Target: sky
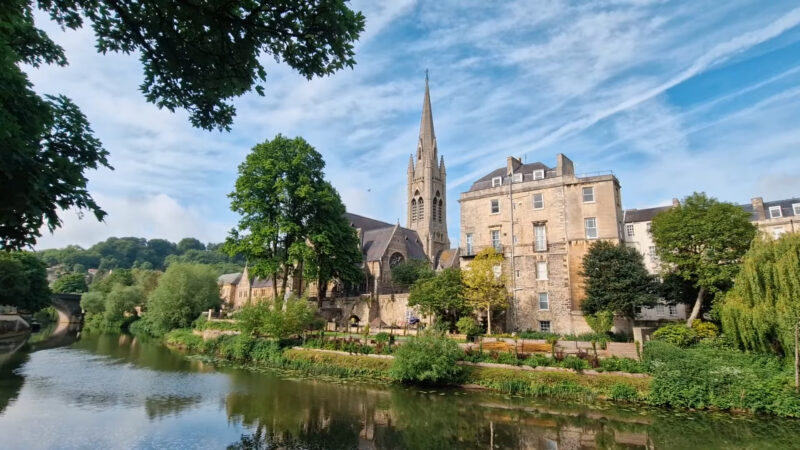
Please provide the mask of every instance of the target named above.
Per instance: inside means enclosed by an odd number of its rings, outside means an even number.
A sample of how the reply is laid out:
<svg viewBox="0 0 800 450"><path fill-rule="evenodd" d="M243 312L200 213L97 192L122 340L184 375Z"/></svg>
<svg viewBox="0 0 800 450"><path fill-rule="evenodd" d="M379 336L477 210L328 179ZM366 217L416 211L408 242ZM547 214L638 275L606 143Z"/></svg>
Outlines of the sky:
<svg viewBox="0 0 800 450"><path fill-rule="evenodd" d="M136 55L96 54L91 28L65 32L39 13L36 24L65 48L70 66L26 69L37 92L66 94L81 107L110 155L111 169L88 172L90 193L109 214L103 223L71 209L60 214L64 225L52 234L45 229L36 249L76 244L85 247L114 235L178 240L189 235L206 242L222 242L239 217L228 208L238 166L253 146L278 134L303 137L325 157L327 177L340 193L349 211L393 223L406 223L406 172L409 156L416 148L426 71L430 72L430 88L437 143L447 165L447 228L454 247L459 240L459 196L474 180L505 164L507 155L553 166L558 152L574 160L577 174L611 170L620 179L624 209L658 206L700 190L727 202L744 203L759 195L767 201L800 196L800 5L795 1L686 1L614 0L590 2L557 0L488 2L395 0L383 2L364 0L350 3L366 15L366 28L356 46L356 67L309 81L269 56L263 59L268 73L265 98L253 93L236 99L237 117L230 133L193 129L184 110L171 113L146 102L138 89L144 74Z"/></svg>

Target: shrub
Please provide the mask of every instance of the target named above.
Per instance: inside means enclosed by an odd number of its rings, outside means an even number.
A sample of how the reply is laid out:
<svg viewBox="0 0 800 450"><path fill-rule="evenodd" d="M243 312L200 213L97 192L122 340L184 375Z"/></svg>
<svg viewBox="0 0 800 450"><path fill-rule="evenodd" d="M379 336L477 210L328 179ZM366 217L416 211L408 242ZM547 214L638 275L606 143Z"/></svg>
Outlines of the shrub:
<svg viewBox="0 0 800 450"><path fill-rule="evenodd" d="M376 334L374 338L376 342L377 343L384 344L389 343L390 339L390 334L385 332L381 332Z"/></svg>
<svg viewBox="0 0 800 450"><path fill-rule="evenodd" d="M646 373L646 367L641 362L631 358L621 358L613 356L609 358L601 359L599 362L601 368L606 371L613 371L633 373Z"/></svg>
<svg viewBox="0 0 800 450"><path fill-rule="evenodd" d="M662 341L683 348L690 346L697 340L697 334L693 329L689 328L682 324L669 324L657 329L653 334L653 339L657 341Z"/></svg>
<svg viewBox="0 0 800 450"><path fill-rule="evenodd" d="M149 327L155 335L172 329L189 327L201 312L218 305L220 301L215 272L210 267L196 264L171 264L164 274L159 278L157 286L148 299L146 316L151 326Z"/></svg>
<svg viewBox="0 0 800 450"><path fill-rule="evenodd" d="M554 363L554 359L544 355L536 354L529 357L522 361L522 364L533 367L545 367L550 366Z"/></svg>
<svg viewBox="0 0 800 450"><path fill-rule="evenodd" d="M176 347L183 348L189 351L202 351L203 337L193 334L192 329L175 329L164 335L164 341L167 345Z"/></svg>
<svg viewBox="0 0 800 450"><path fill-rule="evenodd" d="M694 331L698 340L702 340L713 339L717 337L719 333L719 329L714 323L701 321L702 320L694 320L691 327Z"/></svg>
<svg viewBox="0 0 800 450"><path fill-rule="evenodd" d="M613 400L618 401L634 401L638 399L638 393L636 388L627 384L619 383L614 383L610 388L608 397Z"/></svg>
<svg viewBox="0 0 800 450"><path fill-rule="evenodd" d="M468 337L473 337L479 335L482 331L481 327L473 317L469 316L464 316L459 319L456 324L459 333L466 335Z"/></svg>
<svg viewBox="0 0 800 450"><path fill-rule="evenodd" d="M573 355L567 355L564 359L560 364L562 367L571 369L579 371L584 370L589 368L589 363L585 360L577 357Z"/></svg>
<svg viewBox="0 0 800 450"><path fill-rule="evenodd" d="M456 342L439 334L425 333L420 336L414 337L395 351L395 357L389 374L393 380L404 382L417 382L425 384L443 384L456 382L460 380L462 372L461 367L455 363L464 355Z"/></svg>

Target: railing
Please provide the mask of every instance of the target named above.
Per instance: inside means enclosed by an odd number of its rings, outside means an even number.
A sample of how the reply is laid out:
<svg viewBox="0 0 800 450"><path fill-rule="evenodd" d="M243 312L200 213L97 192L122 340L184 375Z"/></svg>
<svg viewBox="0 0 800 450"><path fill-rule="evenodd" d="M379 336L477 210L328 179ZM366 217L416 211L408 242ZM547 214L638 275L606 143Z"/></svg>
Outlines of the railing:
<svg viewBox="0 0 800 450"><path fill-rule="evenodd" d="M502 244L498 246L490 245L475 246L475 245L468 247L460 247L460 255L463 257L474 257L478 253L487 248L495 248L495 251L498 253L504 254L505 252L510 251L510 245L502 245ZM519 246L519 244L516 245Z"/></svg>

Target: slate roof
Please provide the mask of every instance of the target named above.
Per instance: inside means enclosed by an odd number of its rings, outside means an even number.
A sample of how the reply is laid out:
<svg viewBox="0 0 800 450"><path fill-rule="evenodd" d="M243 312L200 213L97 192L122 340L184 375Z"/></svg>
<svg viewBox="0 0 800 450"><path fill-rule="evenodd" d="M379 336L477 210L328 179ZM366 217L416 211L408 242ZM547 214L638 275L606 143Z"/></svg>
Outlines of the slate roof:
<svg viewBox="0 0 800 450"><path fill-rule="evenodd" d="M236 273L231 273L220 275L218 278L218 284L238 284L242 275L241 271Z"/></svg>
<svg viewBox="0 0 800 450"><path fill-rule="evenodd" d="M345 216L350 222L350 225L355 228L359 228L365 231L381 228L393 227L394 225L384 222L370 218L347 212L346 211Z"/></svg>
<svg viewBox="0 0 800 450"><path fill-rule="evenodd" d="M767 219L769 216L769 211L770 207L779 206L781 207L782 217L790 217L795 216L793 209L793 204L797 204L800 203L800 198L789 198L791 199L786 199L767 202L764 202L764 211ZM751 214L750 221L758 221L758 214L754 209L752 203L740 205L742 209Z"/></svg>
<svg viewBox="0 0 800 450"><path fill-rule="evenodd" d="M507 184L507 180L511 178L507 174L507 166L503 166L503 167L496 169L475 181L470 188L469 191L475 191L493 187L491 184L493 178L498 177L503 177L503 185ZM523 173L523 182L533 180L533 172L536 170L544 170L545 174L545 178L549 178L555 175L554 169L548 167L544 164L540 162L536 162L532 163L524 164L515 170L515 173Z"/></svg>
<svg viewBox="0 0 800 450"><path fill-rule="evenodd" d="M459 256L460 252L458 248L453 248L441 251L438 257L437 267L444 269L454 267L459 260Z"/></svg>
<svg viewBox="0 0 800 450"><path fill-rule="evenodd" d="M425 260L427 259L423 249L421 240L416 231L396 226L387 227L369 230L363 232L363 246L362 250L367 261L378 261L383 257L395 231L401 234L404 238L406 249L406 254L409 259L418 259Z"/></svg>
<svg viewBox="0 0 800 450"><path fill-rule="evenodd" d="M643 209L633 209L625 210L624 215L624 223L643 222L652 221L653 218L658 214L664 211L666 211L672 208L672 206L664 206L660 207L656 207Z"/></svg>

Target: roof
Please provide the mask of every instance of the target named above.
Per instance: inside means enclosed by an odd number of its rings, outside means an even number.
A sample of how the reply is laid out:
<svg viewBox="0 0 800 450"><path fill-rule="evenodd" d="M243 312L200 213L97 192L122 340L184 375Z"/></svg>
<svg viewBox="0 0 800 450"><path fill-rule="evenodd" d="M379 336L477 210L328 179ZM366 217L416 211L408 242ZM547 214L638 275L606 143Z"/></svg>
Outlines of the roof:
<svg viewBox="0 0 800 450"><path fill-rule="evenodd" d="M437 267L442 269L451 268L456 266L459 260L459 256L460 252L458 248L442 250L438 256Z"/></svg>
<svg viewBox="0 0 800 450"><path fill-rule="evenodd" d="M218 278L218 284L238 284L242 275L241 271L236 273L231 273L220 275Z"/></svg>
<svg viewBox="0 0 800 450"><path fill-rule="evenodd" d="M349 221L351 226L362 229L365 233L366 231L381 228L390 228L394 226L394 225L384 222L363 216L347 212L346 211L345 216Z"/></svg>
<svg viewBox="0 0 800 450"><path fill-rule="evenodd" d="M791 199L786 199L767 202L763 202L765 215L768 219L770 216L769 211L770 207L780 206L781 210L781 217L790 217L795 216L793 208L793 204L800 204L800 198L789 198ZM759 221L758 214L754 209L752 203L740 205L742 209L751 214L750 221Z"/></svg>
<svg viewBox="0 0 800 450"><path fill-rule="evenodd" d="M423 249L421 240L416 231L396 226L390 226L383 228L368 230L363 233L363 245L362 250L367 261L378 261L383 257L392 238L397 231L404 237L406 254L409 259L415 259L426 260L427 258Z"/></svg>
<svg viewBox="0 0 800 450"><path fill-rule="evenodd" d="M271 287L273 283L271 279L267 278L256 277L253 281L251 285L251 288L262 288Z"/></svg>
<svg viewBox="0 0 800 450"><path fill-rule="evenodd" d="M672 208L671 204L670 206L665 206L642 209L633 209L625 210L624 215L624 223L644 222L651 221L656 215L660 213L668 210Z"/></svg>
<svg viewBox="0 0 800 450"><path fill-rule="evenodd" d="M488 173L474 182L468 191L475 191L490 188L492 187L492 179L496 177L503 177L503 184L507 184L505 180L509 179L507 166L503 166ZM535 162L533 163L523 164L515 170L515 174L522 173L523 177L523 181L533 181L533 172L537 170L543 170L545 173L545 178L553 177L554 169L548 167L544 164L540 162Z"/></svg>

